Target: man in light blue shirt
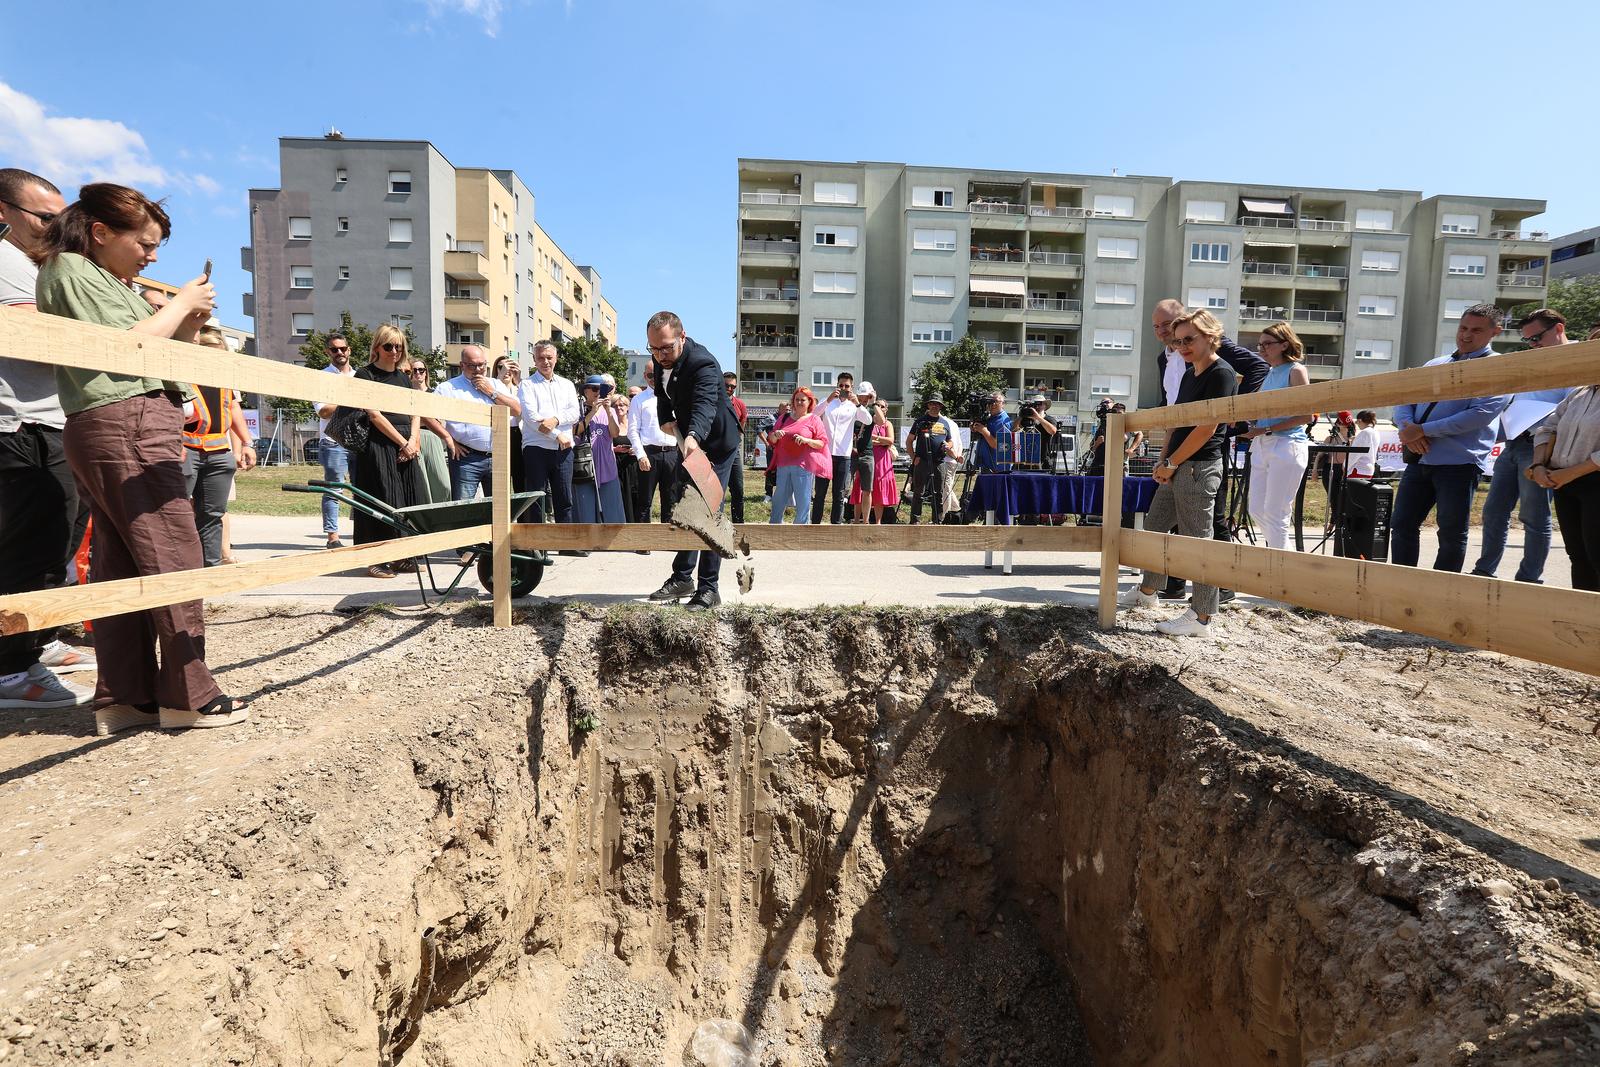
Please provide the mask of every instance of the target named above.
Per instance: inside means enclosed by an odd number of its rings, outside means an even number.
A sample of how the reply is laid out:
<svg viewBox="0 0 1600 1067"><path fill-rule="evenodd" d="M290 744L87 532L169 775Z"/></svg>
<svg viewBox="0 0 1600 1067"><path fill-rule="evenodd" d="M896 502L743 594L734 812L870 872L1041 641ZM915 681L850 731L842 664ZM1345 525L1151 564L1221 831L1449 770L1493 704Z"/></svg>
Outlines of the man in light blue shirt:
<svg viewBox="0 0 1600 1067"><path fill-rule="evenodd" d="M451 441L448 463L453 501L474 500L481 484L487 495L492 495L492 432L489 426L448 420L445 425ZM478 345L469 344L462 347L460 362L461 373L437 386L433 393L446 398L508 407L513 418L521 414L521 406L516 396L488 373L488 357Z"/></svg>
<svg viewBox="0 0 1600 1067"><path fill-rule="evenodd" d="M1420 551L1420 526L1431 510L1437 507L1438 549L1433 569L1460 573L1465 562L1471 506L1480 474L1495 441L1497 420L1509 399L1506 395L1399 405L1393 411L1401 445L1420 457L1406 466L1396 494L1391 521L1390 563L1416 567ZM1493 304L1479 303L1464 310L1457 329L1456 352L1429 361L1428 366L1494 355L1489 343L1500 331L1504 313Z"/></svg>
<svg viewBox="0 0 1600 1067"><path fill-rule="evenodd" d="M1533 461L1534 432L1570 391L1569 387L1514 394L1499 419L1500 437L1505 444L1495 463L1483 514L1483 547L1472 574L1495 577L1505 549L1514 504L1520 504L1518 512L1525 533L1523 555L1514 579L1542 585L1542 573L1552 541L1552 492L1523 475ZM1569 343L1564 315L1546 307L1525 316L1518 325L1523 340L1533 348L1551 348Z"/></svg>

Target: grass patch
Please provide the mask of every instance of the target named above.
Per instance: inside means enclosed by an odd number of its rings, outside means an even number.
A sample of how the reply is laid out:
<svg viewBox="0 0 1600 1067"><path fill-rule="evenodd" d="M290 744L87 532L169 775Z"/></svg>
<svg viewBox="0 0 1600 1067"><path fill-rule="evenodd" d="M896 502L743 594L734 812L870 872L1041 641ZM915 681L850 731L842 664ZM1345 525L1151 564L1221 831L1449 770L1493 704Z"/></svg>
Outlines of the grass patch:
<svg viewBox="0 0 1600 1067"><path fill-rule="evenodd" d="M238 498L229 504L229 511L236 514L307 517L320 515L322 496L318 494L298 494L282 492L281 487L288 483L303 483L323 476L322 467L301 464L256 468L238 473L235 480Z"/></svg>

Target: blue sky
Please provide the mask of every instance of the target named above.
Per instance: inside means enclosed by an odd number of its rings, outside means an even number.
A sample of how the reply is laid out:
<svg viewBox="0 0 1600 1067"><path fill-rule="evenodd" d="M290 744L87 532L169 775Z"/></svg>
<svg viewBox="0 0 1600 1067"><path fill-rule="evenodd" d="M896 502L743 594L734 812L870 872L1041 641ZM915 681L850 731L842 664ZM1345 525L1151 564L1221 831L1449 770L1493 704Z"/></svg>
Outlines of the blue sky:
<svg viewBox="0 0 1600 1067"><path fill-rule="evenodd" d="M635 3L609 0L279 0L273 3L60 1L43 7L62 38L31 31L0 39L0 162L45 172L71 196L82 180L113 176L169 198L176 230L153 274L182 282L213 257L224 320L248 328L239 297L250 286L237 252L247 239L245 189L277 186L277 137L317 135L334 124L350 137L429 138L456 164L515 168L536 193L538 218L573 257L600 267L627 347L642 347L643 319L662 306L681 312L691 332L726 359L734 325L736 158L770 156L1162 176L1547 198L1550 211L1533 226L1560 233L1600 223L1593 50L1600 35L1600 4L1504 3L1132 4L887 2Z"/></svg>

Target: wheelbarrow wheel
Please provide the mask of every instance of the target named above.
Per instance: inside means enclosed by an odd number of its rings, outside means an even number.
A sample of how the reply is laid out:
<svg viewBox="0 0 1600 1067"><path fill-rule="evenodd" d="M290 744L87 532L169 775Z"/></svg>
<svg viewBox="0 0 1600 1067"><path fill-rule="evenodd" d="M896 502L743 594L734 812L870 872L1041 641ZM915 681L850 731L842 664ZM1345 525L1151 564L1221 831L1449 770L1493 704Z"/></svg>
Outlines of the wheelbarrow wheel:
<svg viewBox="0 0 1600 1067"><path fill-rule="evenodd" d="M511 562L511 597L515 599L527 596L536 588L542 578L544 564L536 561L513 558ZM478 579L486 592L493 593L493 563L490 553L481 553L478 558L476 566Z"/></svg>

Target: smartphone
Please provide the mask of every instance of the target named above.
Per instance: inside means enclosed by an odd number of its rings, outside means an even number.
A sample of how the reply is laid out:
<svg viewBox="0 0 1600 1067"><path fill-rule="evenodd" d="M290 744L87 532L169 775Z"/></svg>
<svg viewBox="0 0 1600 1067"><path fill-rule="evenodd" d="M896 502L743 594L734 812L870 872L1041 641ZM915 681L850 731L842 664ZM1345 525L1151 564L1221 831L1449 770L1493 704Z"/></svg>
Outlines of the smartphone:
<svg viewBox="0 0 1600 1067"><path fill-rule="evenodd" d="M213 269L213 262L209 257L205 262L203 274L205 280L209 282L209 279Z"/></svg>
<svg viewBox="0 0 1600 1067"><path fill-rule="evenodd" d="M4 240L7 236L11 228L10 224L6 223L0 223L0 240Z"/></svg>

